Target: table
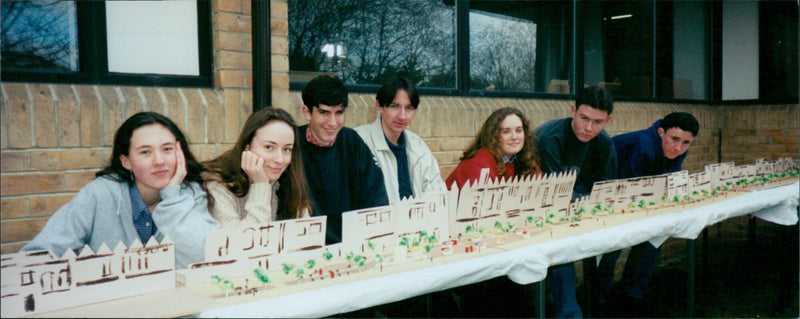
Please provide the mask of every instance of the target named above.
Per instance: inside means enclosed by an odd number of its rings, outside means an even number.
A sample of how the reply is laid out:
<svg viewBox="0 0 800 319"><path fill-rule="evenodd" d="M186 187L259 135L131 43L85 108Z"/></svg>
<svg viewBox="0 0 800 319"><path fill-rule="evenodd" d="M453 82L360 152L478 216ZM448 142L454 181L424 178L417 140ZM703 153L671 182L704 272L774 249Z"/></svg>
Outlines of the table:
<svg viewBox="0 0 800 319"><path fill-rule="evenodd" d="M549 266L582 260L647 241L657 246L670 237L689 239L691 243L706 227L731 218L748 215L782 225L795 225L798 221L797 207L800 194L800 182L787 185L755 191L702 206L662 214L626 223L510 249L501 247L489 248L492 252L466 259L357 281L353 281L287 295L228 306L203 294L189 286L35 315L32 317L116 317L123 316L156 317L193 315L199 317L326 317L397 301L424 294L488 280L496 277L505 276L517 284L542 283ZM540 293L538 316L543 317L544 294ZM120 313L118 309L137 309L136 313ZM544 290L540 284L540 292Z"/></svg>
<svg viewBox="0 0 800 319"><path fill-rule="evenodd" d="M519 285L540 282L545 278L548 266L572 262L631 246L646 241L658 246L670 237L695 240L704 228L730 218L749 215L771 222L783 225L792 225L798 222L797 208L800 195L800 182L787 185L756 191L698 207L672 212L576 235L469 259L355 282L346 283L279 297L202 311L195 316L202 317L324 317L406 299L414 296L487 280L504 275Z"/></svg>

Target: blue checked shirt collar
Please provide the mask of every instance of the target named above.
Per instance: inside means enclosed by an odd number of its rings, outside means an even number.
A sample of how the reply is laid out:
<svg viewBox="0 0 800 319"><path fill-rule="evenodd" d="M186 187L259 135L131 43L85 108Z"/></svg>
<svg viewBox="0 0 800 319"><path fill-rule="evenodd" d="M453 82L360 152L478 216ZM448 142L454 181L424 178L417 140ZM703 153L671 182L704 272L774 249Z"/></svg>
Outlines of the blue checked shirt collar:
<svg viewBox="0 0 800 319"><path fill-rule="evenodd" d="M129 186L129 195L130 193L133 222L139 236L140 240L143 245L146 244L150 237L156 233L157 229L150 212L146 204L137 189L134 183Z"/></svg>
<svg viewBox="0 0 800 319"><path fill-rule="evenodd" d="M516 154L510 157L510 158L505 155L503 155L503 162L504 164L508 163L512 163L516 160L517 156Z"/></svg>

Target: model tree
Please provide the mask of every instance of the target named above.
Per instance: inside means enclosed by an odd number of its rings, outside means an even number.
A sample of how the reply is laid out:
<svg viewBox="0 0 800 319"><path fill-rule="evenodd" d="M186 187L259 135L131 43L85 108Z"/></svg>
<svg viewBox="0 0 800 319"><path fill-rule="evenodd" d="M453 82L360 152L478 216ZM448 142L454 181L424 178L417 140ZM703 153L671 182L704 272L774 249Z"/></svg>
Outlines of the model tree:
<svg viewBox="0 0 800 319"><path fill-rule="evenodd" d="M426 253L430 253L433 248L434 248L437 241L438 240L435 235L432 235L426 236L422 234L427 232L421 232L420 235L421 239L425 244L424 248L426 252Z"/></svg>
<svg viewBox="0 0 800 319"><path fill-rule="evenodd" d="M316 265L316 261L314 259L310 259L306 261L304 265L309 270L312 275L316 272L320 275L322 275L322 268L320 267L318 272L314 270L314 269ZM311 276L312 282L313 280L313 276Z"/></svg>
<svg viewBox="0 0 800 319"><path fill-rule="evenodd" d="M382 254L375 254L375 257L376 261L380 264L380 270L382 273L384 258L380 255Z"/></svg>
<svg viewBox="0 0 800 319"><path fill-rule="evenodd" d="M286 275L289 275L295 267L293 264L289 263L284 263L283 265L282 263L283 270Z"/></svg>
<svg viewBox="0 0 800 319"><path fill-rule="evenodd" d="M299 267L298 266L295 270L295 276L297 279L299 284L304 274L304 269Z"/></svg>
<svg viewBox="0 0 800 319"><path fill-rule="evenodd" d="M545 214L546 218L545 219L545 223L549 224L553 224L553 220L555 216L555 215L548 210Z"/></svg>
<svg viewBox="0 0 800 319"><path fill-rule="evenodd" d="M254 275L258 281L259 280L262 284L262 288L266 288L266 284L270 282L268 275L259 268L255 268L257 269L254 269Z"/></svg>
<svg viewBox="0 0 800 319"><path fill-rule="evenodd" d="M409 240L407 236L403 236L400 241L399 244L400 246L404 246L407 251L411 249Z"/></svg>
<svg viewBox="0 0 800 319"><path fill-rule="evenodd" d="M212 275L211 277L215 284L219 287L225 291L225 297L227 298L229 294L234 288L234 284L229 280L224 278L217 275Z"/></svg>

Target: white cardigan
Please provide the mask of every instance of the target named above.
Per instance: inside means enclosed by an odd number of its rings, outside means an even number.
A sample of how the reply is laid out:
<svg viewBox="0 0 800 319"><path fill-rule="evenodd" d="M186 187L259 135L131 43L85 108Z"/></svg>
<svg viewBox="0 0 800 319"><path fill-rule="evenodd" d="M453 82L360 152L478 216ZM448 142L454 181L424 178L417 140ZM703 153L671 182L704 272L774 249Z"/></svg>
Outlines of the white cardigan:
<svg viewBox="0 0 800 319"><path fill-rule="evenodd" d="M406 129L404 132L409 171L414 197L418 197L424 193L437 190L446 190L437 161L424 141L416 134ZM399 186L397 176L397 160L388 145L382 129L380 116L372 123L358 126L355 130L369 147L382 171L387 195L391 205L400 203L399 192Z"/></svg>

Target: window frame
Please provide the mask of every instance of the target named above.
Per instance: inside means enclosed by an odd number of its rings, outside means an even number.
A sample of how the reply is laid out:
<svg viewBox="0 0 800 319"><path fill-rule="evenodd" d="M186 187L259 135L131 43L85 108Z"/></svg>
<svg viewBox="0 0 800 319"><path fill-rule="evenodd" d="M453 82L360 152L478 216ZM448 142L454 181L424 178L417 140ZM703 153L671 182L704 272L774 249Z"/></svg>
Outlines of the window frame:
<svg viewBox="0 0 800 319"><path fill-rule="evenodd" d="M520 92L477 90L471 88L469 74L470 70L469 59L469 20L470 0L444 0L447 4L455 6L455 18L456 37L455 41L456 63L456 83L454 88L434 87L417 87L418 91L424 95L453 96L486 97L538 98L557 99L569 99L574 98L574 94L559 94L540 92ZM350 93L376 93L381 86L378 84L344 84ZM301 91L308 81L290 80L290 90ZM575 50L573 50L571 59L573 64L575 60Z"/></svg>
<svg viewBox="0 0 800 319"><path fill-rule="evenodd" d="M76 1L78 31L79 71L29 70L2 70L2 81L20 82L79 84L112 85L162 86L167 87L213 87L211 25L211 3L207 0L197 0L198 50L199 76L155 74L139 74L108 72L108 57L106 29L106 10L105 1Z"/></svg>
<svg viewBox="0 0 800 319"><path fill-rule="evenodd" d="M469 73L469 20L470 0L443 0L446 4L455 6L456 48L456 82L454 88L441 88L419 87L420 94L427 95L476 97L496 97L571 100L575 98L574 88L584 87L584 67L583 44L584 38L582 20L585 0L568 0L572 6L572 48L571 58L572 68L571 72L572 79L571 83L573 92L562 94L538 92L502 92L470 89ZM707 13L706 18L706 54L707 82L703 84L708 91L706 99L689 99L659 96L655 81L651 85L650 96L615 96L616 101L698 104L758 103L762 102L777 103L795 103L799 100L795 97L779 98L762 98L751 100L723 101L721 95L722 87L722 66L720 57L722 56L721 31L722 2L705 0ZM654 51L665 44L659 42L660 37L665 36L663 17L659 18L660 9L671 9L669 1L659 0L648 0L653 2L653 15ZM380 85L374 84L344 84L350 93L376 93ZM652 66L655 80L673 61L669 61L669 65L662 65L663 59L659 60L657 52L653 52ZM300 91L308 81L290 80L290 91ZM764 23L760 22L759 28L764 29ZM763 82L760 74L759 85Z"/></svg>

